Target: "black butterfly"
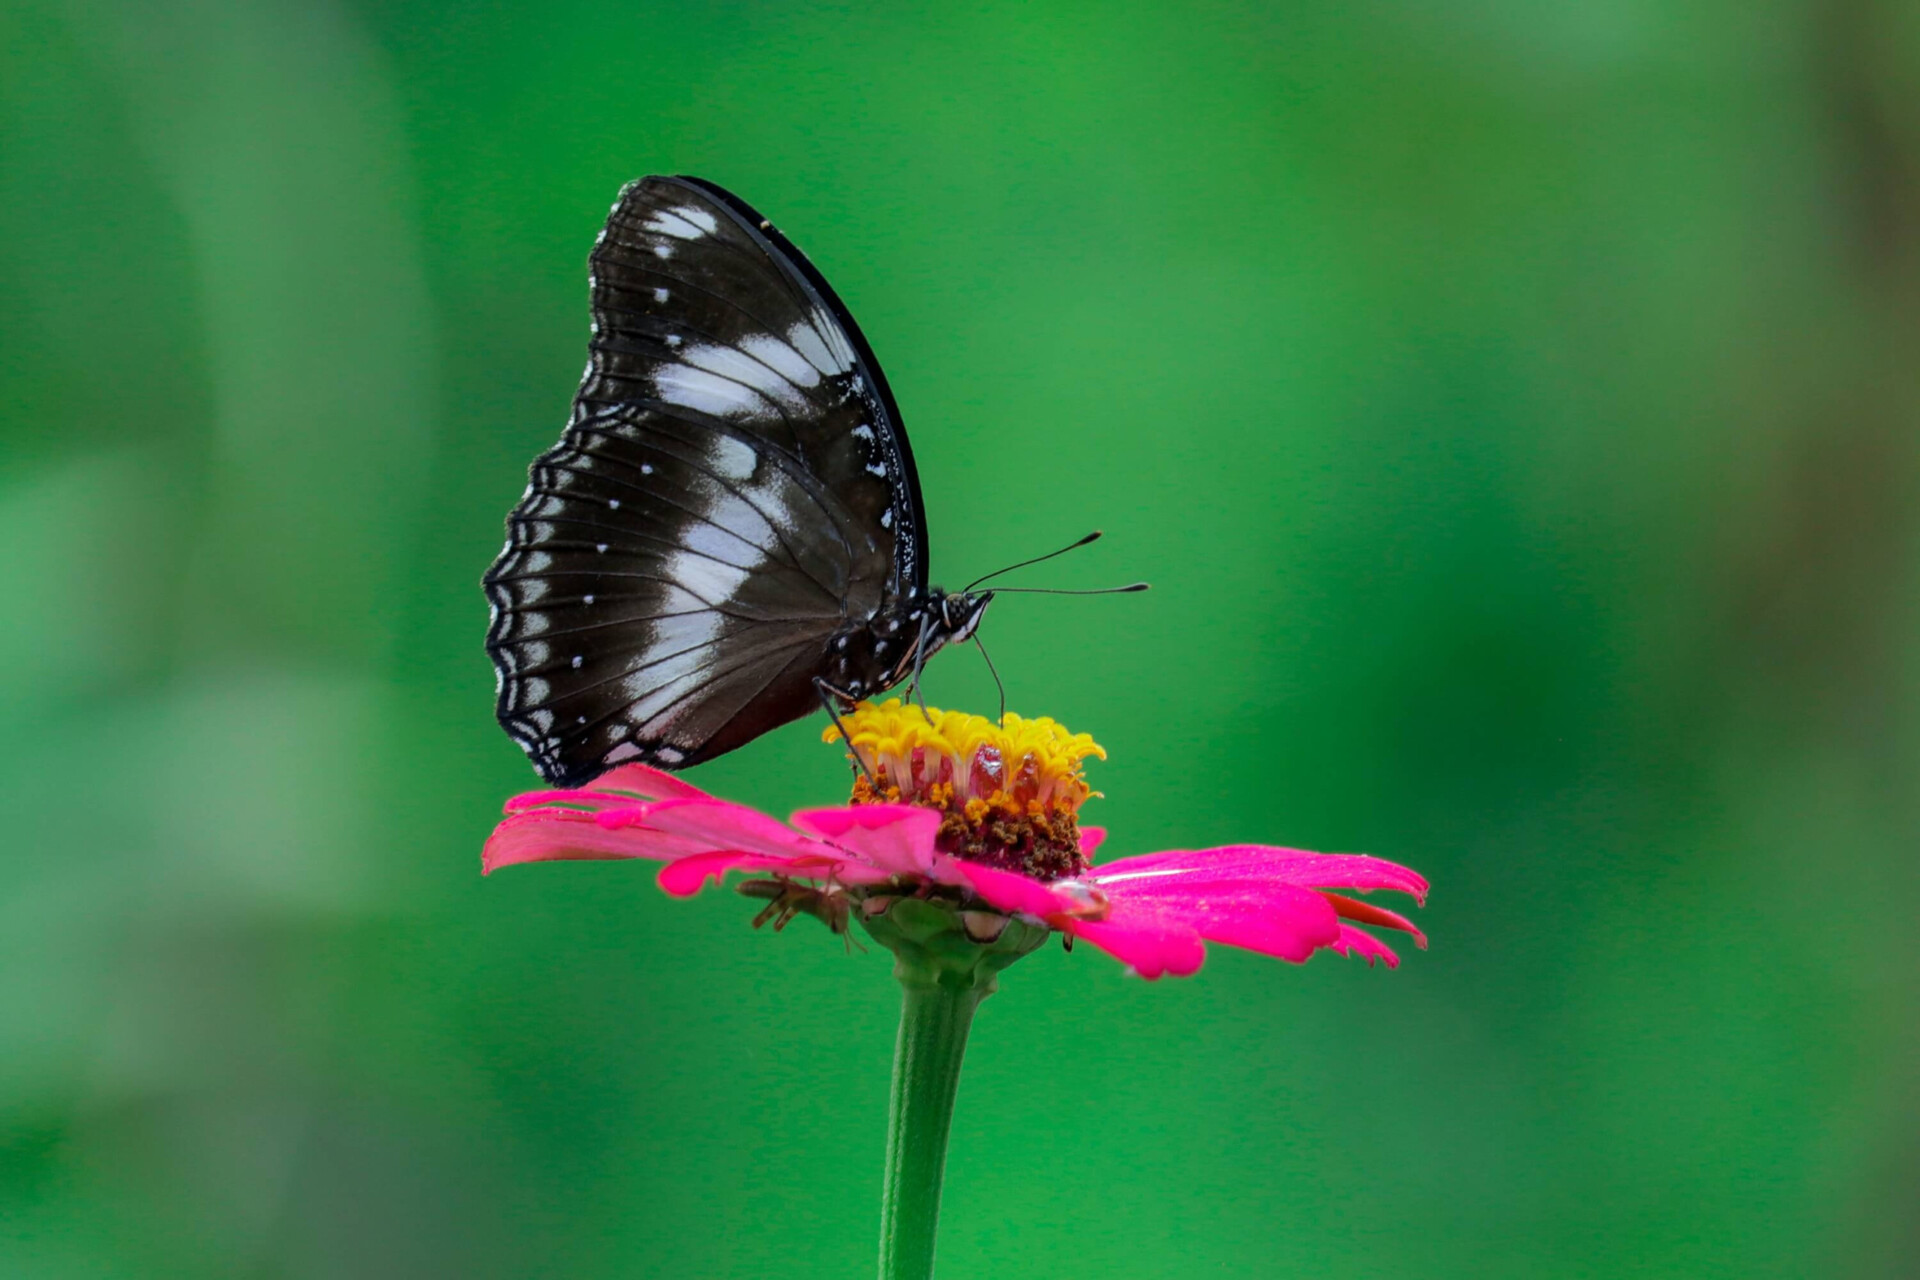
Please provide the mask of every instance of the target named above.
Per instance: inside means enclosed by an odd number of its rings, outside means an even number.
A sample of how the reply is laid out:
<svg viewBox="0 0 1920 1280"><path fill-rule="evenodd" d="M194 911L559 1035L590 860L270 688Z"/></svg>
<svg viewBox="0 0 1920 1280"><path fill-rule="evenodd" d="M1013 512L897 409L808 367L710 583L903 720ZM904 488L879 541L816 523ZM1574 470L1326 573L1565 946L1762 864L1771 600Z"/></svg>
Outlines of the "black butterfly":
<svg viewBox="0 0 1920 1280"><path fill-rule="evenodd" d="M937 649L972 635L993 592L949 594L928 585L924 510L910 447L886 380L852 316L800 251L741 200L711 183L688 177L646 177L624 188L591 256L592 352L562 440L532 463L529 489L508 518L508 543L483 580L493 610L487 645L498 674L497 718L550 783L571 787L628 760L679 769L723 754L825 702L830 710L897 685Z"/></svg>

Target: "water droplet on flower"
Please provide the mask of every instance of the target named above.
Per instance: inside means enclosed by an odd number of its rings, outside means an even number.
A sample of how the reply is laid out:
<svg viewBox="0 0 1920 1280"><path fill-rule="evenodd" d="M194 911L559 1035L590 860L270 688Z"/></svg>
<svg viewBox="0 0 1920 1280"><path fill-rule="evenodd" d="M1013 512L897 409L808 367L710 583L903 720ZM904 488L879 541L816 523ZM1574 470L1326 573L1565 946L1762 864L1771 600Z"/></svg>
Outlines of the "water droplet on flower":
<svg viewBox="0 0 1920 1280"><path fill-rule="evenodd" d="M968 781L969 792L974 795L989 795L1001 789L1005 774L1004 764L997 746L988 744L980 746L972 758Z"/></svg>
<svg viewBox="0 0 1920 1280"><path fill-rule="evenodd" d="M1062 879L1054 882L1050 887L1056 894L1067 899L1073 904L1068 913L1080 919L1095 920L1103 919L1109 911L1109 900L1102 890L1095 886L1076 879Z"/></svg>
<svg viewBox="0 0 1920 1280"><path fill-rule="evenodd" d="M1005 930L1009 918L996 912L962 911L959 916L967 936L975 942L984 944L996 941Z"/></svg>

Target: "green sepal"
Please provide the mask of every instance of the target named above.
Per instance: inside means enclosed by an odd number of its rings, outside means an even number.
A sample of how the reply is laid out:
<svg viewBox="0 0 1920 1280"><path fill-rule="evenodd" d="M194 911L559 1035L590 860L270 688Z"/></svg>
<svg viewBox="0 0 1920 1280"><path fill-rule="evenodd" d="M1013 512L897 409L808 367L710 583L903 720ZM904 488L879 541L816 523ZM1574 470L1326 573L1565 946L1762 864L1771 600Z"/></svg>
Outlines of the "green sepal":
<svg viewBox="0 0 1920 1280"><path fill-rule="evenodd" d="M870 896L861 906L858 918L871 937L896 955L895 977L904 984L941 986L954 990L972 990L982 997L997 989L998 973L1045 942L1051 930L1044 923L1028 917L963 909L958 902L944 898Z"/></svg>

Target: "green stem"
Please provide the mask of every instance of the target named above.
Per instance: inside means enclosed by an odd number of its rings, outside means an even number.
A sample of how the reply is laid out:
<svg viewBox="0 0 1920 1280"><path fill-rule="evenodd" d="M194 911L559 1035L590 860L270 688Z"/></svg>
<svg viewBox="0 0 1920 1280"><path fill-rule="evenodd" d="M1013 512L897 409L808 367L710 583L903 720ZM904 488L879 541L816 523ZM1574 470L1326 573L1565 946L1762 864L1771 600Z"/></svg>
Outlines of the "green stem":
<svg viewBox="0 0 1920 1280"><path fill-rule="evenodd" d="M969 1026L979 1002L996 989L998 973L1045 942L1049 928L1038 920L963 908L957 900L939 897L869 895L861 901L858 919L871 936L895 954L894 972L904 993L892 1080L882 1210L880 1280L930 1280L947 1144Z"/></svg>
<svg viewBox="0 0 1920 1280"><path fill-rule="evenodd" d="M976 985L957 974L931 972L902 964L895 969L904 993L892 1080L882 1211L879 1277L883 1280L925 1280L932 1275L939 1206L949 1132L968 1032L975 1010L992 983Z"/></svg>

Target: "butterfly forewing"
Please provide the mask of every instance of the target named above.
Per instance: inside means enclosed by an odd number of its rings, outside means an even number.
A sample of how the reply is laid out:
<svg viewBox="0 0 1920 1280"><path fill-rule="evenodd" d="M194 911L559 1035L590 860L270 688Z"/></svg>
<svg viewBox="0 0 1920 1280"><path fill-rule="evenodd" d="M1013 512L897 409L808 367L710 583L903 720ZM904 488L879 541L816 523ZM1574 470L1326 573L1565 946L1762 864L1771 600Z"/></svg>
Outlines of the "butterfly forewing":
<svg viewBox="0 0 1920 1280"><path fill-rule="evenodd" d="M593 353L563 439L534 463L528 492L509 518L509 542L485 580L494 615L488 643L499 678L499 718L549 781L572 786L628 759L678 767L720 754L811 709L828 640L848 618L865 618L887 600L925 587L921 507L910 454L883 379L851 320L798 252L725 193L685 180L651 178L628 187L592 256Z"/></svg>
<svg viewBox="0 0 1920 1280"><path fill-rule="evenodd" d="M807 472L825 482L892 561L897 594L925 584L924 529L912 455L883 375L848 312L803 256L752 210L724 192L693 180L653 178L631 185L617 202L590 260L593 315L592 360L576 401L581 409L619 403L650 404L717 417L796 457Z"/></svg>

